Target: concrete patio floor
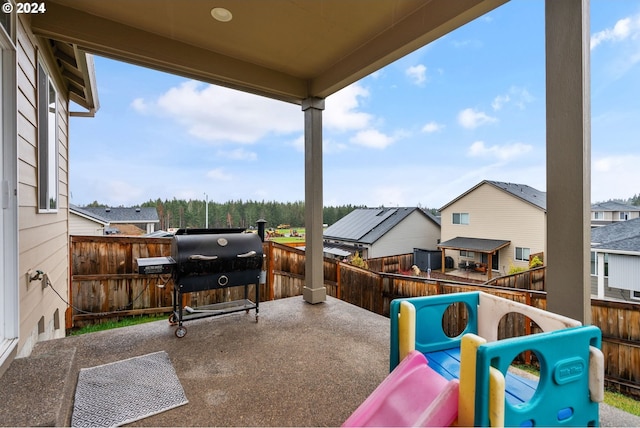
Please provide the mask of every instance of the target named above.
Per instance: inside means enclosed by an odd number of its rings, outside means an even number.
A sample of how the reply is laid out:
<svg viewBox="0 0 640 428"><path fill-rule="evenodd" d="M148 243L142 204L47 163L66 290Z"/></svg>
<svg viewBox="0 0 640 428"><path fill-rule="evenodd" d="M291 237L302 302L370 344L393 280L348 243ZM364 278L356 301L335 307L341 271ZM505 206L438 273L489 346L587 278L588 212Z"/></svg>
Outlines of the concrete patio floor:
<svg viewBox="0 0 640 428"><path fill-rule="evenodd" d="M70 425L73 397L79 369L90 367L159 351L167 351L188 399L188 404L136 422L129 426L339 426L364 400L388 374L389 319L330 297L323 304L309 305L300 296L261 303L259 322L255 322L254 311L185 322L189 333L179 340L167 320L39 343L30 358L16 359L0 379L0 426ZM606 406L601 406L601 425L606 426L640 426L639 418Z"/></svg>
<svg viewBox="0 0 640 428"><path fill-rule="evenodd" d="M260 304L259 323L255 322L254 312L244 312L184 322L189 332L179 340L167 320L39 343L30 358L15 360L0 380L0 425L7 426L70 425L73 393L62 403L58 403L62 390L71 383L74 391L79 369L103 364L163 350L167 352L184 389L188 404L136 422L130 426L339 426L388 374L389 322L386 318L333 298L316 305L306 304L300 296ZM55 407L60 407L61 416L53 415ZM56 361L73 359L72 365Z"/></svg>

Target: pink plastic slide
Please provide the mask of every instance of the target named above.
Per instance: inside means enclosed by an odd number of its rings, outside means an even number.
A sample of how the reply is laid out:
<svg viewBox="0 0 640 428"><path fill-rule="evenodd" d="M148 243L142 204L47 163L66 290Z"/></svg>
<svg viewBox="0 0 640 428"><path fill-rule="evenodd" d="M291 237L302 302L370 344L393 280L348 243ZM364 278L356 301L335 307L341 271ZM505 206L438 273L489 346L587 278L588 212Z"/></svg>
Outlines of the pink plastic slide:
<svg viewBox="0 0 640 428"><path fill-rule="evenodd" d="M401 362L343 424L344 427L368 426L450 426L456 420L458 412L458 392L459 384L458 380L448 381L429 367L425 356L418 351L411 351Z"/></svg>

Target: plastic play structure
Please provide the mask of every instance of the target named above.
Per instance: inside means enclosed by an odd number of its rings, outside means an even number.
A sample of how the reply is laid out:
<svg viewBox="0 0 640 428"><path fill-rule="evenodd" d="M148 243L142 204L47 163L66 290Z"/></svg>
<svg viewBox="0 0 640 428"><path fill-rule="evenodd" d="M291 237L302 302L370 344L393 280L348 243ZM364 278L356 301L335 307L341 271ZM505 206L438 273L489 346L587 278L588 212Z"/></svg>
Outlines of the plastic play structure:
<svg viewBox="0 0 640 428"><path fill-rule="evenodd" d="M595 326L582 326L579 321L483 292L467 292L443 295L398 299L391 302L390 373L387 377L345 422L342 426L599 426L599 404L604 398L604 358L601 350L601 331ZM498 340L498 325L504 314L521 313L536 323L544 332L518 337ZM450 338L443 330L443 316L450 305L459 302L467 308L468 322L461 334ZM509 367L517 356L526 351L533 351L540 364L539 378L535 380L513 374Z"/></svg>

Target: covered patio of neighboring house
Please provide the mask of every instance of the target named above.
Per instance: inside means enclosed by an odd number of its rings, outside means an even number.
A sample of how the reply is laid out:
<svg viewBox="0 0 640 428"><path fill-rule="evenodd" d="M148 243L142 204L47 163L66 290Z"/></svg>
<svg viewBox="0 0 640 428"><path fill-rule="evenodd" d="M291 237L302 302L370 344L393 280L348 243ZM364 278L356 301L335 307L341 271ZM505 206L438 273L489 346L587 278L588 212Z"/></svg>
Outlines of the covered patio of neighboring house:
<svg viewBox="0 0 640 428"><path fill-rule="evenodd" d="M492 271L499 271L499 259L498 255L500 250L510 245L511 241L506 240L486 239L461 237L457 237L441 243L437 247L442 250L442 272L445 273L445 266L446 250L453 250L458 251L459 256L457 262L453 264L461 271L470 271L486 273L488 280L492 278ZM477 254L480 254L480 259L477 258Z"/></svg>

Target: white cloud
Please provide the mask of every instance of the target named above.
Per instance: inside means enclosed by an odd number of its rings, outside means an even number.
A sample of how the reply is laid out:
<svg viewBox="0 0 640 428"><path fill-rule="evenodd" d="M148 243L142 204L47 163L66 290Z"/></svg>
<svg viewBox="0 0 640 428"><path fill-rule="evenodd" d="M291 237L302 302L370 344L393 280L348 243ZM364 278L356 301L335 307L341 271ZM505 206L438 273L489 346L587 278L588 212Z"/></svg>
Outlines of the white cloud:
<svg viewBox="0 0 640 428"><path fill-rule="evenodd" d="M323 154L328 155L342 152L348 149L348 145L342 142L334 140L332 137L323 136ZM305 147L305 138L303 134L288 144L295 149L295 151L299 152L304 153Z"/></svg>
<svg viewBox="0 0 640 428"><path fill-rule="evenodd" d="M366 147L379 149L383 149L392 144L396 139L395 137L391 137L377 130L373 129L368 129L357 132L356 135L351 138L350 141L355 144Z"/></svg>
<svg viewBox="0 0 640 428"><path fill-rule="evenodd" d="M523 155L532 151L533 147L527 144L517 142L512 144L486 146L483 141L476 141L469 147L468 156L471 157L492 158L501 161L508 161Z"/></svg>
<svg viewBox="0 0 640 428"><path fill-rule="evenodd" d="M419 86L423 86L426 82L426 73L427 69L425 65L420 64L415 66L412 66L405 70L405 74L411 79L413 83Z"/></svg>
<svg viewBox="0 0 640 428"><path fill-rule="evenodd" d="M637 39L640 33L640 14L632 17L628 17L618 20L613 27L594 33L591 37L590 43L590 47L592 50L604 42L618 42L623 41L629 38Z"/></svg>
<svg viewBox="0 0 640 428"><path fill-rule="evenodd" d="M216 181L230 181L232 178L231 174L226 173L223 168L216 168L211 170L210 170L206 173L206 177L207 177Z"/></svg>
<svg viewBox="0 0 640 428"><path fill-rule="evenodd" d="M356 83L346 87L330 96L325 99L325 109L323 113L323 126L338 131L358 130L368 127L373 120L373 115L359 111L360 105L360 101L369 97L369 91L359 83Z"/></svg>
<svg viewBox="0 0 640 428"><path fill-rule="evenodd" d="M443 124L438 123L434 121L431 121L423 126L422 131L423 132L428 133L432 133L440 131L445 128L445 125Z"/></svg>
<svg viewBox="0 0 640 428"><path fill-rule="evenodd" d="M131 103L131 107L135 110L141 113L146 113L148 109L148 105L145 102L143 98L135 98Z"/></svg>
<svg viewBox="0 0 640 428"><path fill-rule="evenodd" d="M605 43L609 48L609 57L603 65L610 77L617 79L626 74L640 62L640 14L624 18L619 20L611 27L593 34L591 38L591 48L592 52L596 47L603 45L603 50Z"/></svg>
<svg viewBox="0 0 640 428"><path fill-rule="evenodd" d="M233 160L249 161L253 161L257 160L257 155L255 152L246 150L243 148L238 148L233 150L227 151L222 150L217 152L217 155L222 158Z"/></svg>
<svg viewBox="0 0 640 428"><path fill-rule="evenodd" d="M492 108L497 111L501 109L504 105L510 101L510 99L509 95L499 95L498 94L492 103Z"/></svg>
<svg viewBox="0 0 640 428"><path fill-rule="evenodd" d="M471 108L468 108L461 111L458 116L458 123L465 128L469 129L473 129L479 126L489 123L497 122L497 118L489 116L485 113L476 110Z"/></svg>
<svg viewBox="0 0 640 428"><path fill-rule="evenodd" d="M465 40L455 40L450 43L456 48L464 48L468 47L476 49L482 47L483 45L482 41L475 39L469 39Z"/></svg>
<svg viewBox="0 0 640 428"><path fill-rule="evenodd" d="M190 135L206 141L218 142L252 143L269 134L283 135L303 131L303 115L299 106L222 87L200 83L195 81L187 81L177 87L173 87L163 94L153 104L137 98L132 105L139 111L141 107L148 110L152 107L164 116L168 116L185 127Z"/></svg>
<svg viewBox="0 0 640 428"><path fill-rule="evenodd" d="M534 101L535 99L528 91L526 88L515 86L511 86L507 93L496 96L492 104L492 108L496 111L501 109L508 104L512 104L521 109L525 109L526 105Z"/></svg>

